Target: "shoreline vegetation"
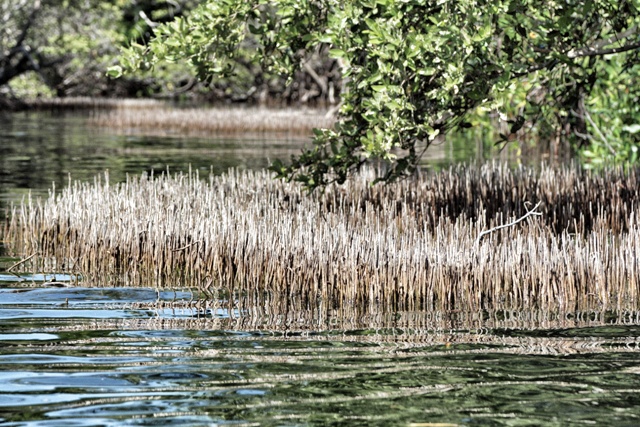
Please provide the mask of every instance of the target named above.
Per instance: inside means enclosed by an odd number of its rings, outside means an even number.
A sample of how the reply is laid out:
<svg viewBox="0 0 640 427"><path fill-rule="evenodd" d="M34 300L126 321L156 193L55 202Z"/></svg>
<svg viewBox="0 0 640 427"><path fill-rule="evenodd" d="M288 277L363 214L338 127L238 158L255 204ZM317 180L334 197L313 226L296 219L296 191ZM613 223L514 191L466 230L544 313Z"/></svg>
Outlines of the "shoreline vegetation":
<svg viewBox="0 0 640 427"><path fill-rule="evenodd" d="M213 133L218 135L253 134L275 133L281 135L311 135L314 128L330 128L334 122L334 118L325 111L305 108L297 109L290 108L284 109L275 109L256 107L245 107L235 108L223 107L201 108L176 108L166 107L150 109L138 109L132 110L120 108L98 113L89 120L92 125L109 128L128 133L137 133L141 132L147 135L160 134L178 134L182 136L190 136L205 135Z"/></svg>
<svg viewBox="0 0 640 427"><path fill-rule="evenodd" d="M214 134L221 135L275 134L279 135L310 136L314 128L331 128L336 120L331 109L304 106L298 107L277 108L255 105L232 105L224 104L207 106L175 103L151 99L126 99L79 97L70 98L47 98L25 101L23 107L33 110L82 110L91 112L89 124L93 126L109 128L115 131L128 134L135 133L142 133L146 135L165 135L198 136Z"/></svg>
<svg viewBox="0 0 640 427"><path fill-rule="evenodd" d="M510 168L497 162L480 166L454 166L439 172L426 172L386 186L370 186L375 171L369 168L344 185L328 187L324 192L306 193L297 185L273 179L267 171L236 171L202 180L197 173L131 177L124 183L110 183L107 174L91 183L76 182L45 200L26 200L8 212L0 236L9 251L25 259L15 270L77 274L85 286L143 286L199 290L204 301L225 301L240 310L252 307L279 310L299 309L308 312L323 312L357 306L359 312L429 311L536 310L556 312L637 310L640 300L639 169L608 168L596 173L573 167ZM482 233L525 218L514 225ZM528 214L538 202L537 215Z"/></svg>

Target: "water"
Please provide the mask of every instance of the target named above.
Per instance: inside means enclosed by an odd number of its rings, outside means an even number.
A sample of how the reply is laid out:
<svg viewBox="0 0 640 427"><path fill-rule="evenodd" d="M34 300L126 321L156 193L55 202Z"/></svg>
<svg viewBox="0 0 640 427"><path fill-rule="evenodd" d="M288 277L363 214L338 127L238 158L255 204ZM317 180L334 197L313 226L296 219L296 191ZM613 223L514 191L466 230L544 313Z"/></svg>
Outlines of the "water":
<svg viewBox="0 0 640 427"><path fill-rule="evenodd" d="M306 142L307 138L287 139L266 136L262 138L204 137L181 138L174 136L154 136L117 134L112 130L89 125L90 113L74 112L44 112L0 113L0 204L18 200L30 192L35 196L46 197L53 183L59 189L68 183L69 179L89 181L108 170L111 179L115 182L123 181L127 174L138 175L144 172L162 172L168 169L172 172L185 172L191 168L206 176L212 171L217 174L225 172L231 167L242 169L254 169L267 167L272 159L279 158L287 159L292 154L298 154Z"/></svg>
<svg viewBox="0 0 640 427"><path fill-rule="evenodd" d="M439 426L640 425L640 313L531 313L367 313L328 310L322 313L288 312L255 307L240 311L234 301L211 302L204 309L190 289L97 288L64 275L16 274L5 271L19 259L3 256L0 243L0 426L205 426L228 425L295 426ZM22 113L2 116L0 123L0 203L19 200L26 192L45 196L53 181L59 189L69 178L88 180L108 167L112 181L153 169L223 171L230 166L250 168L267 166L268 159L298 152L305 141L204 138L165 138L115 135L86 125L86 114ZM436 161L450 161L470 154L451 154L448 148L436 153Z"/></svg>
<svg viewBox="0 0 640 427"><path fill-rule="evenodd" d="M199 171L204 178L211 172L221 174L230 168L247 169L267 168L272 160L279 159L286 160L309 145L309 138L302 137L288 138L266 135L262 137L233 137L212 135L208 137L149 136L141 134L122 134L89 124L90 114L76 111L4 113L0 110L0 209L11 201L18 201L24 196L30 193L34 196L46 197L53 183L59 190L68 183L70 178L74 180L89 181L108 170L110 178L114 183L124 181L127 174L138 175L144 172L185 172L190 169ZM433 146L428 152L426 160L429 164L441 166L456 161L472 160L475 155L475 146L459 143Z"/></svg>
<svg viewBox="0 0 640 427"><path fill-rule="evenodd" d="M0 287L0 426L160 426L263 425L267 426L334 425L484 425L638 425L640 421L640 373L638 312L615 316L595 312L578 318L567 315L532 329L523 327L527 322L495 316L489 328L466 328L453 318L430 318L425 314L403 314L376 320L376 328L367 328L366 323L337 316L312 325L265 318L250 329L241 325L239 314L220 309L206 313L190 308L166 308L166 304L186 304L194 297L187 291L173 292L150 289L63 287L65 277L15 277L4 273Z"/></svg>

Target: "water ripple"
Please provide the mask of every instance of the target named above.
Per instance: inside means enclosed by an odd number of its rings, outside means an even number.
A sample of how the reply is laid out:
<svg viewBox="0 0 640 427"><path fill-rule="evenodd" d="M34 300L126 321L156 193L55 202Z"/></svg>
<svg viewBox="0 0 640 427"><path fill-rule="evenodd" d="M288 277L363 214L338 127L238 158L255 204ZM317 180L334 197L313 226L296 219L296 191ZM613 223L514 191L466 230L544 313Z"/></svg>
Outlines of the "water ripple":
<svg viewBox="0 0 640 427"><path fill-rule="evenodd" d="M422 329L418 327L332 328L314 330L234 329L238 319L223 310L202 318L187 316L187 308L176 313L153 309L151 301L174 300L176 295L149 290L73 288L32 288L0 303L0 423L4 426L50 427L55 426L100 426L307 425L505 425L562 425L569 424L636 425L640 422L640 366L637 325L594 323L584 327L529 330L502 328ZM69 306L50 305L59 297L69 298ZM0 296L9 295L11 287L0 288ZM179 296L188 302L189 294Z"/></svg>

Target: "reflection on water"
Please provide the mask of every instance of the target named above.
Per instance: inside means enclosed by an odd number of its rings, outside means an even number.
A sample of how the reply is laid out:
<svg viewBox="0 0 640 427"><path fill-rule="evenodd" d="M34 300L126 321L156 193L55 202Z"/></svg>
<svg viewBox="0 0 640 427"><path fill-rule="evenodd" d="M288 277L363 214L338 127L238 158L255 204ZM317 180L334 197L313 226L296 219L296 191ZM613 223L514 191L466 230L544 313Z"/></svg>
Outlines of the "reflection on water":
<svg viewBox="0 0 640 427"><path fill-rule="evenodd" d="M260 139L236 138L229 137L217 138L213 134L210 138L194 137L185 138L136 135L121 135L110 133L108 129L93 127L88 124L89 113L69 112L22 112L18 113L0 113L0 200L17 199L30 190L37 195L46 195L53 181L58 189L67 184L70 174L72 179L87 181L108 169L113 182L124 181L126 174L138 175L145 171L187 171L190 167L204 172L206 177L211 169L215 173L222 173L231 167L253 169L267 167L270 159L278 157L285 158L300 151L307 139L284 139L273 136Z"/></svg>
<svg viewBox="0 0 640 427"><path fill-rule="evenodd" d="M74 111L49 112L45 111L10 113L0 111L0 208L9 200L17 200L30 191L35 195L46 196L53 182L58 190L68 183L70 175L73 180L90 181L108 169L111 182L123 182L127 174L138 175L146 171L159 171L186 172L190 168L201 171L203 177L209 176L209 172L222 173L232 167L243 169L257 169L266 167L276 158L286 160L293 154L299 154L302 148L309 143L309 138L292 138L266 134L263 138L219 136L199 137L126 135L105 128L90 125L90 113ZM427 162L443 165L456 161L473 159L475 147L471 144L433 146L427 153Z"/></svg>
<svg viewBox="0 0 640 427"><path fill-rule="evenodd" d="M153 289L48 287L40 282L11 282L0 283L0 423L4 426L134 426L178 425L183 426L234 425L380 425L637 425L640 415L639 313L478 313L465 315L405 313L359 318L341 315L304 326L299 318L262 313L263 326L242 322L259 312L232 313L222 308L205 314L194 308L190 292L159 292Z"/></svg>

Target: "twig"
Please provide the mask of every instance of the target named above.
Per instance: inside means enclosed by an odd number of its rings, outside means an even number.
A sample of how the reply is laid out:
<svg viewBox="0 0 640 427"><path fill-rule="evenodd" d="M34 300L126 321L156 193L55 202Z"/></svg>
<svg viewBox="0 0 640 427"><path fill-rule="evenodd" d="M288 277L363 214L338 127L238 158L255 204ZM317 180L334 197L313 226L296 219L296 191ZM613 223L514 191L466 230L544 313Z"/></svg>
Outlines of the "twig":
<svg viewBox="0 0 640 427"><path fill-rule="evenodd" d="M200 240L193 242L185 246L179 248L173 249L171 250L174 252L184 250L190 247L198 244L201 243L201 240Z"/></svg>
<svg viewBox="0 0 640 427"><path fill-rule="evenodd" d="M11 270L20 265L28 261L32 258L38 254L38 252L36 252L25 258L17 262L11 266L5 271L10 272L11 272Z"/></svg>
<svg viewBox="0 0 640 427"><path fill-rule="evenodd" d="M594 129L602 141L609 150L614 157L617 153L609 143L607 139L603 133L591 117L588 111L584 105L584 101L582 99L581 101L584 113L584 116Z"/></svg>
<svg viewBox="0 0 640 427"><path fill-rule="evenodd" d="M144 11L140 10L138 14L150 28L154 28L158 27L159 23L152 21L147 15Z"/></svg>
<svg viewBox="0 0 640 427"><path fill-rule="evenodd" d="M479 244L480 239L485 235L493 232L503 228L509 227L515 225L532 215L536 215L539 216L543 214L535 211L542 202L540 201L534 206L532 210L528 210L526 214L518 219L512 222L494 227L488 230L482 231L477 237L474 243L474 246Z"/></svg>

